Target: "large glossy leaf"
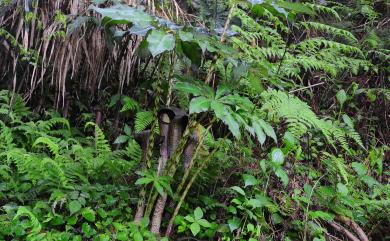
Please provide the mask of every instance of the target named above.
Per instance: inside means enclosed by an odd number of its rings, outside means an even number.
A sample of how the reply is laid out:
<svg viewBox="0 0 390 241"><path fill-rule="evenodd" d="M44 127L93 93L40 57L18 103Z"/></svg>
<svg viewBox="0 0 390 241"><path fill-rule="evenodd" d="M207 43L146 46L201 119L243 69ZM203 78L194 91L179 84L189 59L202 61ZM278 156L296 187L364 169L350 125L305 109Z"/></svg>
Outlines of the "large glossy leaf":
<svg viewBox="0 0 390 241"><path fill-rule="evenodd" d="M166 51L170 51L174 49L175 45L175 39L173 35L165 32L161 30L153 30L149 36L147 37L148 47L149 50L153 56L154 57Z"/></svg>
<svg viewBox="0 0 390 241"><path fill-rule="evenodd" d="M181 41L181 45L183 53L191 60L191 63L197 66L200 66L201 64L202 50L199 45L195 42L193 42Z"/></svg>
<svg viewBox="0 0 390 241"><path fill-rule="evenodd" d="M153 20L151 16L142 10L137 8L133 8L126 5L120 4L116 4L111 7L107 8L101 8L91 5L90 9L92 9L97 12L101 14L103 18L104 25L121 24L132 23L141 27L146 27L151 24Z"/></svg>

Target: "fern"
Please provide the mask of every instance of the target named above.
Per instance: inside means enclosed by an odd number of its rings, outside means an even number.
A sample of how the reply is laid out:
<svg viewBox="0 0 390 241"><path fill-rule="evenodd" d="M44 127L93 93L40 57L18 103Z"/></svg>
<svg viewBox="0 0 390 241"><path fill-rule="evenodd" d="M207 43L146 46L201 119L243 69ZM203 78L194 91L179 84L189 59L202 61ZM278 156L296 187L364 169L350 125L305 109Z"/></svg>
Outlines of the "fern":
<svg viewBox="0 0 390 241"><path fill-rule="evenodd" d="M334 169L332 170L337 172L337 173L342 179L347 185L349 180L348 177L349 175L347 171L347 167L345 165L343 158L337 157L336 157L333 155L325 152L324 155L330 159L332 165L329 166L329 168Z"/></svg>
<svg viewBox="0 0 390 241"><path fill-rule="evenodd" d="M312 29L320 31L334 36L341 37L349 41L353 44L357 43L358 41L354 35L351 32L341 29L322 23L316 22L302 22L301 25L305 27L307 29Z"/></svg>
<svg viewBox="0 0 390 241"><path fill-rule="evenodd" d="M136 163L140 163L142 158L142 149L138 143L133 139L132 140L128 142L128 145L126 149L128 157L129 157L131 161L135 161Z"/></svg>
<svg viewBox="0 0 390 241"><path fill-rule="evenodd" d="M324 48L330 48L335 49L338 51L346 54L355 55L359 57L364 57L363 53L359 48L352 46L340 43L322 38L312 38L301 42L296 45L297 48L303 51L307 51L309 49L316 49L318 50Z"/></svg>
<svg viewBox="0 0 390 241"><path fill-rule="evenodd" d="M120 112L133 111L138 110L139 108L139 103L133 99L127 96L124 96L122 100L123 105L120 111Z"/></svg>
<svg viewBox="0 0 390 241"><path fill-rule="evenodd" d="M33 147L35 147L39 144L45 144L49 149L52 154L56 157L59 155L59 146L53 141L50 138L46 137L40 137L33 143Z"/></svg>
<svg viewBox="0 0 390 241"><path fill-rule="evenodd" d="M136 132L140 132L144 130L149 126L150 126L153 120L153 113L150 111L139 111L141 112L137 112L134 125L135 125L134 128Z"/></svg>
<svg viewBox="0 0 390 241"><path fill-rule="evenodd" d="M309 3L304 3L306 6L310 8L314 11L321 14L325 14L331 16L333 16L336 20L341 21L341 19L339 15L336 10L330 7L324 6L324 5Z"/></svg>
<svg viewBox="0 0 390 241"><path fill-rule="evenodd" d="M335 141L338 141L345 150L349 151L349 148L347 140L347 134L338 126L328 120L319 119L306 103L293 96L287 94L283 92L274 90L270 90L262 93L262 98L264 102L262 110L267 112L270 119L276 121L284 120L287 124L288 131L292 133L297 138L299 138L311 129L321 131L322 133L330 144L334 145ZM354 135L358 135L355 131Z"/></svg>
<svg viewBox="0 0 390 241"><path fill-rule="evenodd" d="M3 123L0 119L0 130L1 128L0 137L0 150L6 150L11 148L15 145L13 143L14 141L13 134L11 128L7 127L4 122Z"/></svg>
<svg viewBox="0 0 390 241"><path fill-rule="evenodd" d="M104 155L112 151L107 141L103 132L100 128L99 126L92 122L88 122L86 125L86 127L90 126L94 126L95 130L95 148L97 152L97 155Z"/></svg>
<svg viewBox="0 0 390 241"><path fill-rule="evenodd" d="M13 219L14 220L16 220L24 216L26 216L30 219L30 223L31 229L30 234L37 234L41 231L42 227L42 226L38 219L33 212L29 210L29 208L24 206L20 206L16 214Z"/></svg>

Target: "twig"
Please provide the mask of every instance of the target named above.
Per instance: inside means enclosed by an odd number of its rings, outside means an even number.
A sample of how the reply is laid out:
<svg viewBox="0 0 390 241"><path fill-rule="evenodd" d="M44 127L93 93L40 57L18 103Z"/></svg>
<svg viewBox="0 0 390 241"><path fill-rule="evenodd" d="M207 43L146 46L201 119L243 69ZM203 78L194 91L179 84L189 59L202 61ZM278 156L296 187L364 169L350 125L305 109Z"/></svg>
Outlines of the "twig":
<svg viewBox="0 0 390 241"><path fill-rule="evenodd" d="M304 87L294 90L293 90L289 92L290 94L296 92L310 88L324 84L325 84L325 82L322 82L318 83Z"/></svg>

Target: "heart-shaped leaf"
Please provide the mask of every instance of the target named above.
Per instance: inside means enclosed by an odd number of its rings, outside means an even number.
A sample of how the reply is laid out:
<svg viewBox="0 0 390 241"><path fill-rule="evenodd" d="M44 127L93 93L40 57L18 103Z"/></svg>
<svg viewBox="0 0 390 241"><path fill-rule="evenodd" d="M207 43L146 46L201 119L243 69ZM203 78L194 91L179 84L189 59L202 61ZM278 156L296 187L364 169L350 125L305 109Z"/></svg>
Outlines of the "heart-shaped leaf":
<svg viewBox="0 0 390 241"><path fill-rule="evenodd" d="M161 30L153 30L149 36L148 34L147 40L148 44L148 48L152 55L154 57L166 51L170 51L174 49L175 45L175 39L173 35L172 34L168 34L165 32Z"/></svg>

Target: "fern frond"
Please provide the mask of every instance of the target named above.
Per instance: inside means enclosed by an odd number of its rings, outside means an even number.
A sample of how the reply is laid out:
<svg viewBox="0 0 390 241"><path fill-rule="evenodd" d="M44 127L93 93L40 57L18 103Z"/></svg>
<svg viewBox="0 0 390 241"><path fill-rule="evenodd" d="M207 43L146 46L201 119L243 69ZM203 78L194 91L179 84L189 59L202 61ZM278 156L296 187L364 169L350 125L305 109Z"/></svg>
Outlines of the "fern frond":
<svg viewBox="0 0 390 241"><path fill-rule="evenodd" d="M65 127L69 130L70 130L70 125L68 120L64 118L60 117L54 117L48 120L40 121L37 122L39 128L44 131L48 132L49 131L55 126L57 125L61 125Z"/></svg>
<svg viewBox="0 0 390 241"><path fill-rule="evenodd" d="M48 137L40 137L33 143L33 147L35 147L39 144L45 144L49 149L52 154L56 157L59 155L59 148L58 144L57 144Z"/></svg>
<svg viewBox="0 0 390 241"><path fill-rule="evenodd" d="M138 163L141 161L142 157L142 153L143 153L142 149L138 143L133 139L132 140L128 142L128 145L126 149L128 157L130 158L130 160Z"/></svg>
<svg viewBox="0 0 390 241"><path fill-rule="evenodd" d="M120 111L120 112L133 111L138 110L139 108L139 103L135 100L127 96L124 96L122 100L123 105Z"/></svg>
<svg viewBox="0 0 390 241"><path fill-rule="evenodd" d="M334 36L341 37L346 39L351 42L350 43L354 44L358 42L358 41L354 35L351 32L338 28L325 24L317 22L311 22L307 21L309 22L302 22L301 25L305 27L307 29L312 29L326 33Z"/></svg>
<svg viewBox="0 0 390 241"><path fill-rule="evenodd" d="M339 21L341 21L341 19L339 15L336 10L333 9L333 8L318 4L309 3L305 3L303 4L310 8L314 11L321 14L326 14L332 16Z"/></svg>
<svg viewBox="0 0 390 241"><path fill-rule="evenodd" d="M111 149L105 137L104 133L100 128L99 126L92 122L88 122L86 125L86 127L90 126L94 126L95 130L95 148L98 156L99 155L103 155L108 153L111 152Z"/></svg>
<svg viewBox="0 0 390 241"><path fill-rule="evenodd" d="M363 52L358 48L353 46L340 43L322 38L312 38L301 42L296 45L296 47L304 52L311 49L316 49L318 50L324 48L331 48L343 53L347 54L356 55L363 58L364 56Z"/></svg>
<svg viewBox="0 0 390 241"><path fill-rule="evenodd" d="M262 98L264 103L261 109L268 113L270 120L277 121L284 120L287 124L288 131L290 132L298 139L304 134L311 129L317 130L322 132L326 139L330 144L334 145L335 141L339 142L342 147L349 152L349 148L347 139L347 134L338 126L328 120L319 119L316 115L306 103L291 95L289 95L281 91L271 90L262 93Z"/></svg>
<svg viewBox="0 0 390 241"><path fill-rule="evenodd" d="M37 234L41 231L42 227L42 226L35 214L28 209L28 207L22 206L20 206L16 214L13 219L13 220L17 220L21 217L26 216L30 219L31 229L30 233Z"/></svg>
<svg viewBox="0 0 390 241"><path fill-rule="evenodd" d="M136 132L140 132L144 130L149 126L150 126L153 120L153 113L150 111L141 111L136 113L135 124L134 128Z"/></svg>

